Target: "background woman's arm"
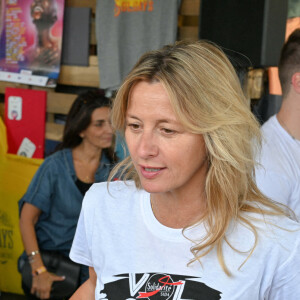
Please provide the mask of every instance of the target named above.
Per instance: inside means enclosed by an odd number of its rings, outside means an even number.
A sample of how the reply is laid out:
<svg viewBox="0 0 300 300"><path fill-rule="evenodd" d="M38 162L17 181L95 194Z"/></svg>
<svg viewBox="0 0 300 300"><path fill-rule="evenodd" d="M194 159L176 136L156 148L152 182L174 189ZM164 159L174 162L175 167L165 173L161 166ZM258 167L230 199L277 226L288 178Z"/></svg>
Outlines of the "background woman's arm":
<svg viewBox="0 0 300 300"><path fill-rule="evenodd" d="M21 211L20 218L20 229L25 251L29 255L33 252L40 250L39 249L35 229L35 224L37 223L38 219L42 212L40 209L35 206L28 203L24 203ZM36 294L39 298L44 299L48 299L50 296L51 288L53 281L60 280L64 280L64 277L57 276L49 273L47 271L33 277L31 292L32 294ZM44 266L42 259L39 252L32 257L30 264L31 264L32 272Z"/></svg>
<svg viewBox="0 0 300 300"><path fill-rule="evenodd" d="M35 226L42 211L34 205L28 203L24 203L21 211L20 218L20 229L24 247L27 254L28 255L33 252L39 249L35 230ZM31 265L33 269L43 266L42 260L39 254L34 255L33 261Z"/></svg>

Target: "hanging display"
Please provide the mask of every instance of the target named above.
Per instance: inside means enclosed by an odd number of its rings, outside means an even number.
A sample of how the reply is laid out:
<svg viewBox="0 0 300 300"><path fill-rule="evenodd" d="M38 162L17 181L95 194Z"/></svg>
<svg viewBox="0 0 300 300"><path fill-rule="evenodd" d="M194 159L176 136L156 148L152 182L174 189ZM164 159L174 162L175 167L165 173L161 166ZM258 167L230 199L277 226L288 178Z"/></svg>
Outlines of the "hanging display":
<svg viewBox="0 0 300 300"><path fill-rule="evenodd" d="M42 1L36 0L0 0L1 4L0 13L0 81L5 81L21 83L40 86L55 87L59 75L60 67L63 26L64 4L64 0L46 0Z"/></svg>
<svg viewBox="0 0 300 300"><path fill-rule="evenodd" d="M45 91L15 88L5 88L5 121L7 132L8 153L15 154L30 158L44 158L45 131L46 105L47 92Z"/></svg>

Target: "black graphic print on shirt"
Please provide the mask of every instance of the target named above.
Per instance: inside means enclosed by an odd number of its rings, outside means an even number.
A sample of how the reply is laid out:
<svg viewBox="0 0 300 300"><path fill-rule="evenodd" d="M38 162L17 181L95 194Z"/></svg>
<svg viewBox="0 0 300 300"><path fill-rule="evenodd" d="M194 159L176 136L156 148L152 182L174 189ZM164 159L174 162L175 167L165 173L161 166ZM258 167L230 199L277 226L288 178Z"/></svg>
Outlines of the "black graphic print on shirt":
<svg viewBox="0 0 300 300"><path fill-rule="evenodd" d="M220 292L209 287L203 283L198 281L200 278L188 276L152 273L145 273L143 274L124 274L116 275L115 277L120 279L105 284L103 289L100 294L100 299L111 300L132 300L137 299L160 300L217 300L221 299L221 292Z"/></svg>

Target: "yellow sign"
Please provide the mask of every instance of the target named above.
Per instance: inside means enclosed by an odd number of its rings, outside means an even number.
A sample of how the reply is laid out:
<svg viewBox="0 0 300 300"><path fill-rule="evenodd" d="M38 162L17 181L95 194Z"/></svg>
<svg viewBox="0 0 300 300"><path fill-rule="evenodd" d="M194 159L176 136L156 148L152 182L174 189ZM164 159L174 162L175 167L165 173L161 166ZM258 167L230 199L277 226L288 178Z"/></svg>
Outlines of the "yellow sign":
<svg viewBox="0 0 300 300"><path fill-rule="evenodd" d="M23 293L21 286L21 277L17 269L17 261L23 250L23 246L19 229L19 224L18 201L24 194L33 176L43 160L41 159L32 159L10 154L7 154L7 143L5 126L0 116L0 291L14 293Z"/></svg>

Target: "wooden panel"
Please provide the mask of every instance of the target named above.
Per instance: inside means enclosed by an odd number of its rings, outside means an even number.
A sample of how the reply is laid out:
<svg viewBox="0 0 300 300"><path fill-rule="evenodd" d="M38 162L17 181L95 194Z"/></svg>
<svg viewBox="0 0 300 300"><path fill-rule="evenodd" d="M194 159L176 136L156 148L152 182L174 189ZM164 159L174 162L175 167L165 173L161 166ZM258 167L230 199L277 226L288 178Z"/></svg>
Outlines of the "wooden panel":
<svg viewBox="0 0 300 300"><path fill-rule="evenodd" d="M46 125L46 129L45 138L48 139L57 141L61 141L63 136L63 133L64 125L60 124L53 123L47 122Z"/></svg>
<svg viewBox="0 0 300 300"><path fill-rule="evenodd" d="M4 94L5 93L5 89L6 87L21 88L28 89L28 85L22 84L11 82L0 81L0 93Z"/></svg>
<svg viewBox="0 0 300 300"><path fill-rule="evenodd" d="M245 90L247 95L250 99L259 99L262 97L264 90L264 79L266 75L266 70L264 69L253 69L248 72L248 76Z"/></svg>
<svg viewBox="0 0 300 300"><path fill-rule="evenodd" d="M61 70L59 78L58 83L62 84L71 85L91 87L99 87L100 82L98 66L98 61L96 56L91 56L89 61L90 67L68 66L65 65L61 66Z"/></svg>
<svg viewBox="0 0 300 300"><path fill-rule="evenodd" d="M96 37L95 22L95 18L92 18L91 21L91 25L90 40L90 44L92 45L96 45L97 43Z"/></svg>
<svg viewBox="0 0 300 300"><path fill-rule="evenodd" d="M178 39L181 40L187 39L192 40L198 40L199 26L198 27L199 22L200 6L200 0L182 0L182 3L179 15L178 30Z"/></svg>
<svg viewBox="0 0 300 300"><path fill-rule="evenodd" d="M42 90L48 92L46 93L53 92L54 92L54 88L47 87L35 86L27 86L27 88L30 88L36 90Z"/></svg>
<svg viewBox="0 0 300 300"><path fill-rule="evenodd" d="M66 0L65 2L67 7L91 7L93 12L94 13L95 13L96 7L96 1L98 0Z"/></svg>
<svg viewBox="0 0 300 300"><path fill-rule="evenodd" d="M47 112L49 113L53 113L68 114L70 108L74 101L77 96L78 95L62 93L57 93L51 92L53 93L48 93L47 98Z"/></svg>
<svg viewBox="0 0 300 300"><path fill-rule="evenodd" d="M0 103L0 116L3 120L4 122L4 103Z"/></svg>
<svg viewBox="0 0 300 300"><path fill-rule="evenodd" d="M179 27L179 31L178 36L179 40L189 39L192 40L197 40L199 39L198 34L199 30L198 27L190 26L181 26L183 27Z"/></svg>
<svg viewBox="0 0 300 300"><path fill-rule="evenodd" d="M199 16L178 16L182 18L182 25L180 26L191 26L198 27L199 25Z"/></svg>
<svg viewBox="0 0 300 300"><path fill-rule="evenodd" d="M181 4L180 14L182 15L191 16L195 16L199 15L200 11L200 0L182 0L182 6Z"/></svg>
<svg viewBox="0 0 300 300"><path fill-rule="evenodd" d="M47 113L46 116L47 114L46 118L47 122L55 122L55 114L53 113Z"/></svg>

